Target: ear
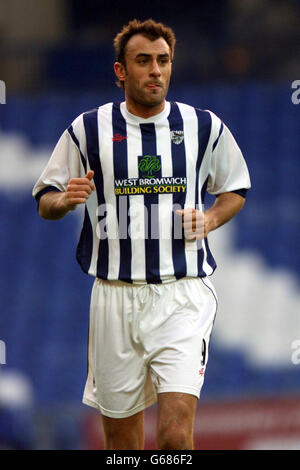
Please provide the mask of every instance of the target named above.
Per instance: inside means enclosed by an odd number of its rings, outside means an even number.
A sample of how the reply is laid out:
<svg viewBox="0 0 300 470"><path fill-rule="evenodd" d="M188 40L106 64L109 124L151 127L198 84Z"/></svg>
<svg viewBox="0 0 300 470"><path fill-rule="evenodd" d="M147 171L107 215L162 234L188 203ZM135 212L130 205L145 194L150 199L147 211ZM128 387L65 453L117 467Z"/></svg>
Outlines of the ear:
<svg viewBox="0 0 300 470"><path fill-rule="evenodd" d="M126 77L126 71L124 65L119 62L115 62L114 66L114 70L117 77L121 82L124 82Z"/></svg>

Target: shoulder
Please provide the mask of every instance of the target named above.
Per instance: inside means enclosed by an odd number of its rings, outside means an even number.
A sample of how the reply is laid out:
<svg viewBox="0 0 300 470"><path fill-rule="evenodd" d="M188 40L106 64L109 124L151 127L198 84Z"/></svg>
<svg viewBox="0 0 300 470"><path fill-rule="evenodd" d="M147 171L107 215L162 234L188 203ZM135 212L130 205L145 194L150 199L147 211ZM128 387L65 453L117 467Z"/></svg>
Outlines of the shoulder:
<svg viewBox="0 0 300 470"><path fill-rule="evenodd" d="M113 105L113 103L107 103L97 107L87 110L78 115L72 122L70 126L74 131L75 129L79 130L84 127L85 123L86 122L94 120L92 119L97 119L99 112L104 113L110 113Z"/></svg>
<svg viewBox="0 0 300 470"><path fill-rule="evenodd" d="M179 102L175 102L174 104L177 105L180 112L184 120L191 120L196 118L201 126L207 126L211 128L213 133L216 129L218 132L222 124L222 121L215 113L208 109L204 109L197 107L191 106L191 105Z"/></svg>
<svg viewBox="0 0 300 470"><path fill-rule="evenodd" d="M190 105L185 103L179 102L175 101L177 102L170 103L178 106L179 110L187 116L192 116L190 117L197 115L197 117L204 118L211 121L221 122L220 118L214 113L210 110L208 109L204 109Z"/></svg>

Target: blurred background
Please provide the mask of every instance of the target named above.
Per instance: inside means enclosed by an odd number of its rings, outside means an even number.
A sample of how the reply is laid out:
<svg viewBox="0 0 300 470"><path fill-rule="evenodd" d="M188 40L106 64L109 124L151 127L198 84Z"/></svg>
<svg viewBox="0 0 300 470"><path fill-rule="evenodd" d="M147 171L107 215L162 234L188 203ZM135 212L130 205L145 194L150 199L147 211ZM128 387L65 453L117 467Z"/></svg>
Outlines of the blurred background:
<svg viewBox="0 0 300 470"><path fill-rule="evenodd" d="M113 38L131 18L161 20L174 29L177 39L173 76L168 98L213 111L228 125L240 145L249 166L252 183L244 210L230 223L211 234L209 241L219 267L212 278L219 295L219 308L211 341L206 379L198 405L195 427L196 449L300 449L300 252L299 247L300 89L300 0L223 0L173 2L161 0L123 2L95 0L0 0L0 78L6 85L6 95L0 99L0 254L0 449L104 449L99 413L81 403L87 368L87 349L90 291L93 279L82 273L74 258L83 214L78 211L57 222L48 222L39 218L31 192L59 137L77 115L107 102L123 100L122 91L116 87L112 66L114 61ZM155 448L155 405L146 412L146 449Z"/></svg>

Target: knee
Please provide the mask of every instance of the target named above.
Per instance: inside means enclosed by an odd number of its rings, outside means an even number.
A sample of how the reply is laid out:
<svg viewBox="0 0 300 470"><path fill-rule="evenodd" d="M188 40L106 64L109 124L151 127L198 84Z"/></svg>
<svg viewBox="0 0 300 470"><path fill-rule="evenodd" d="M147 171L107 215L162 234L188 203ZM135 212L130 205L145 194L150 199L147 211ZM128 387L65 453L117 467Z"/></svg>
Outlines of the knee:
<svg viewBox="0 0 300 470"><path fill-rule="evenodd" d="M104 434L105 450L143 450L144 444L143 413L126 418L116 419L102 416L102 423Z"/></svg>
<svg viewBox="0 0 300 470"><path fill-rule="evenodd" d="M104 434L105 450L143 450L144 443L142 435L132 430L125 432L118 430L114 429L114 430L105 431Z"/></svg>
<svg viewBox="0 0 300 470"><path fill-rule="evenodd" d="M161 425L158 430L158 449L163 450L193 450L193 441L192 432L185 427L181 424L175 421L171 421L165 425Z"/></svg>

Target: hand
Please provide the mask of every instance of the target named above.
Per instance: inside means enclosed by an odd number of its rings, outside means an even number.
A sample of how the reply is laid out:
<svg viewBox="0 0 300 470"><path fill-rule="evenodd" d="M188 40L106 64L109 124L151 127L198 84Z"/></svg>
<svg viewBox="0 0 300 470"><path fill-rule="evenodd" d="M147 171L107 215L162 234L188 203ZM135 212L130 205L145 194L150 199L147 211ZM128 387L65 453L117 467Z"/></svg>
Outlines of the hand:
<svg viewBox="0 0 300 470"><path fill-rule="evenodd" d="M206 237L208 232L206 234L205 225L205 216L203 212L192 208L181 210L177 210L175 214L182 215L182 226L184 230L184 235L186 239L191 240L200 240Z"/></svg>
<svg viewBox="0 0 300 470"><path fill-rule="evenodd" d="M182 224L184 229L184 234L187 239L193 240L206 238L209 233L231 220L243 207L246 199L238 194L231 192L219 194L212 206L204 212L192 208L181 210L177 210L176 213L183 216Z"/></svg>
<svg viewBox="0 0 300 470"><path fill-rule="evenodd" d="M66 192L62 194L64 194L64 204L66 210L75 210L78 204L85 204L91 194L95 190L95 186L92 181L94 175L94 171L90 170L83 178L73 178L69 181Z"/></svg>

